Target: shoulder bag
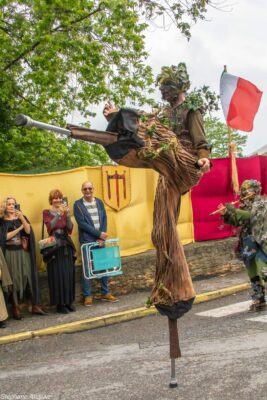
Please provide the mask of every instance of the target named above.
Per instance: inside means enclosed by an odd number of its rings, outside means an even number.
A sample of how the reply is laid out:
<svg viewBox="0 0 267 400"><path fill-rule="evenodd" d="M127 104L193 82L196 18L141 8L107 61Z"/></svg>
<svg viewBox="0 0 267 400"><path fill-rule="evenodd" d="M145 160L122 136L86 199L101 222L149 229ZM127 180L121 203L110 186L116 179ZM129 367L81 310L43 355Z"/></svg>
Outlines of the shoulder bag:
<svg viewBox="0 0 267 400"><path fill-rule="evenodd" d="M45 263L49 263L54 257L55 259L55 254L59 247L58 241L57 241L56 237L51 235L47 238L44 238L44 220L42 223L42 239L38 242L39 244L39 249Z"/></svg>

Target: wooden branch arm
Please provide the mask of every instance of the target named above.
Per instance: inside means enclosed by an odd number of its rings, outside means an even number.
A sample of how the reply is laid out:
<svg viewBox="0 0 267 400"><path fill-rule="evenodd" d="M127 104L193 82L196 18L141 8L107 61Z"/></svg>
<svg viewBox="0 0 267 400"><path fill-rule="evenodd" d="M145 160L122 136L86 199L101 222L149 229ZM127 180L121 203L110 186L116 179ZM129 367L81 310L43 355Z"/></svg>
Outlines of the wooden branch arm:
<svg viewBox="0 0 267 400"><path fill-rule="evenodd" d="M67 127L71 132L71 137L75 139L82 140L105 146L113 143L117 141L118 135L117 133L113 132L103 131L86 128L81 127L72 125L68 125Z"/></svg>

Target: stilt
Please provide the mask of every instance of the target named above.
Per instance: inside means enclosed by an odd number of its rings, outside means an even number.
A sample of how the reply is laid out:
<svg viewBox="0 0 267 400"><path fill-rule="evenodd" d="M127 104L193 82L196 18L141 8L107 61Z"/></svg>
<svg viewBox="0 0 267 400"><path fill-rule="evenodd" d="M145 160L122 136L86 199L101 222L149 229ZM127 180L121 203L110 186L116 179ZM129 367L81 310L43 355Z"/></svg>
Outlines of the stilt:
<svg viewBox="0 0 267 400"><path fill-rule="evenodd" d="M171 378L169 386L170 388L174 388L178 386L177 380L175 372L175 359L181 357L181 353L179 343L178 331L177 324L177 320L175 320L168 318L169 328L169 336L170 348L171 368Z"/></svg>

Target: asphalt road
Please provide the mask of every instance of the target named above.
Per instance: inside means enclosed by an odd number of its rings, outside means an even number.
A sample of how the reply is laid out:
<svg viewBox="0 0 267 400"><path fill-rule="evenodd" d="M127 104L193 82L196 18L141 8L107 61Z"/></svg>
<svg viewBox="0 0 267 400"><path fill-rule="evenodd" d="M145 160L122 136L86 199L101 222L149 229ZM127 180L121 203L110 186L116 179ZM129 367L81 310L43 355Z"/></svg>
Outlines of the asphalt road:
<svg viewBox="0 0 267 400"><path fill-rule="evenodd" d="M46 337L0 346L0 399L103 400L163 400L167 399L186 400L248 400L267 399L267 310L260 313L250 313L246 311L246 302L250 298L247 291L238 294L194 306L192 311L178 321L178 325L182 357L176 361L178 388L172 389L168 387L170 379L170 367L167 318L159 316L152 316L137 320L85 332ZM232 304L234 309L218 310L214 309ZM212 315L198 315L208 310Z"/></svg>

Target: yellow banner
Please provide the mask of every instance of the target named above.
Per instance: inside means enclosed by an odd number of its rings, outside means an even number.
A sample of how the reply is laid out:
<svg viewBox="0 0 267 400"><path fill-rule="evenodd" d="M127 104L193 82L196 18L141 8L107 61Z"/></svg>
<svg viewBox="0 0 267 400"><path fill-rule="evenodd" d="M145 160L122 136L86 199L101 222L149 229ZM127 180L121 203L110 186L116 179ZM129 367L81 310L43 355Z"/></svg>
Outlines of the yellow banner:
<svg viewBox="0 0 267 400"><path fill-rule="evenodd" d="M48 197L50 190L57 188L61 190L64 196L68 197L74 228L72 236L78 252L78 262L80 262L80 256L77 226L73 216L72 209L75 200L82 197L81 188L82 183L88 180L94 183L95 190L94 195L104 201L104 192L102 167L81 167L72 170L42 174L22 175L0 173L0 200L9 195L14 196L20 205L23 212L29 219L34 230L37 242L41 239L42 211L50 207ZM126 196L128 204L118 210L112 205L105 204L108 220L108 232L109 238L120 238L121 256L128 256L140 253L153 248L151 238L154 198L158 175L152 169L129 169L129 179L130 190L126 189ZM192 213L190 194L186 194L182 199L181 213L179 220L178 229L183 245L192 242L194 238L193 232ZM121 194L123 198L123 186L119 186L120 205L122 205ZM37 247L38 262L41 267L41 258ZM120 175L122 170L115 167ZM107 172L111 171L109 165ZM128 170L122 166L123 171ZM117 200L115 195L115 206Z"/></svg>

